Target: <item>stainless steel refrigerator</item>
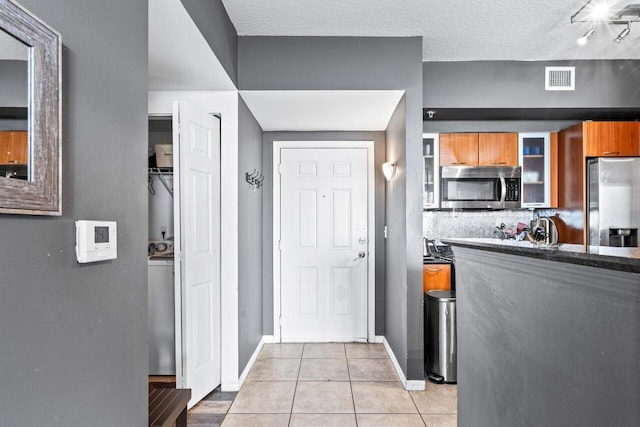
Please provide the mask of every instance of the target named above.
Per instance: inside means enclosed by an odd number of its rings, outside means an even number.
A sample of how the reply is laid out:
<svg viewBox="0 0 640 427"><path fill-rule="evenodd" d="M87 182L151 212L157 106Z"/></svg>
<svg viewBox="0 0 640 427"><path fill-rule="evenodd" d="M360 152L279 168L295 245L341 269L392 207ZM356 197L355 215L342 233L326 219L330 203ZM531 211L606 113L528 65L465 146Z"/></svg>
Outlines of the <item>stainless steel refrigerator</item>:
<svg viewBox="0 0 640 427"><path fill-rule="evenodd" d="M589 245L600 246L611 246L638 247L638 228L640 228L640 158L628 157L622 158L597 158L588 160L587 189L589 239Z"/></svg>

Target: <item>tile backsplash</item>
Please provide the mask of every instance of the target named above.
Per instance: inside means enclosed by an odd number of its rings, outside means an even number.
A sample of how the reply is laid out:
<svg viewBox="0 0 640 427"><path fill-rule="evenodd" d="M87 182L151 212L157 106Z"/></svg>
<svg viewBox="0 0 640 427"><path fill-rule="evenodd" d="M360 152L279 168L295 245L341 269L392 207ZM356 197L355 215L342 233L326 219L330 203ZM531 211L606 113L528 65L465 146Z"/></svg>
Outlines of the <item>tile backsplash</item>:
<svg viewBox="0 0 640 427"><path fill-rule="evenodd" d="M439 240L443 238L499 238L499 233L497 229L502 223L515 230L518 223L528 224L538 213L542 216L552 216L556 214L554 209L533 211L529 210L515 210L481 211L469 210L423 211L423 237Z"/></svg>

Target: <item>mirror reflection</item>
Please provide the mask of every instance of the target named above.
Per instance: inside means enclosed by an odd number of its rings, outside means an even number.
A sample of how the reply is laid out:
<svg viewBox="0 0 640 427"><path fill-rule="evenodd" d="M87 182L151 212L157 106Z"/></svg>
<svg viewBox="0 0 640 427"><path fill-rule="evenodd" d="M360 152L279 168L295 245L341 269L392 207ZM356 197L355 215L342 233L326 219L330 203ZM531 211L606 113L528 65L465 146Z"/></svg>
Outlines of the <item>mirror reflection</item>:
<svg viewBox="0 0 640 427"><path fill-rule="evenodd" d="M30 176L29 167L29 143L28 133L29 125L28 121L29 93L28 75L29 71L29 47L4 31L0 30L0 179L8 178L28 180Z"/></svg>

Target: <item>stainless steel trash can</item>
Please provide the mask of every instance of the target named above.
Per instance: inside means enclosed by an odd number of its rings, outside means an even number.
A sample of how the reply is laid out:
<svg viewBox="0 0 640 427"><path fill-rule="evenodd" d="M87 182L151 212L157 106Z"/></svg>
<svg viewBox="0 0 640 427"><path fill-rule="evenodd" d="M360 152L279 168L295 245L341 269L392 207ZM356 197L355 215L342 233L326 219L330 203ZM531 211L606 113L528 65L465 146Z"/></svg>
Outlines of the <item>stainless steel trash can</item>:
<svg viewBox="0 0 640 427"><path fill-rule="evenodd" d="M432 290L425 293L425 370L429 379L438 382L457 383L457 343L456 320L456 300L455 291Z"/></svg>

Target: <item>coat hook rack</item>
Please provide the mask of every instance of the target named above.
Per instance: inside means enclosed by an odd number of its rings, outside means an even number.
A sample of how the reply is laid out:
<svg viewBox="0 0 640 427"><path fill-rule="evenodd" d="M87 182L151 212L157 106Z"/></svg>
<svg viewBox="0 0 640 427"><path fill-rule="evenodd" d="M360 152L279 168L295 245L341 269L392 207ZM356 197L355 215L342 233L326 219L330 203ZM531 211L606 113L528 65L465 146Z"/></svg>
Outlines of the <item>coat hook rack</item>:
<svg viewBox="0 0 640 427"><path fill-rule="evenodd" d="M246 181L253 187L253 191L255 191L260 188L262 187L264 179L264 175L260 172L255 169L251 173L247 172L246 171L245 177L246 175Z"/></svg>

